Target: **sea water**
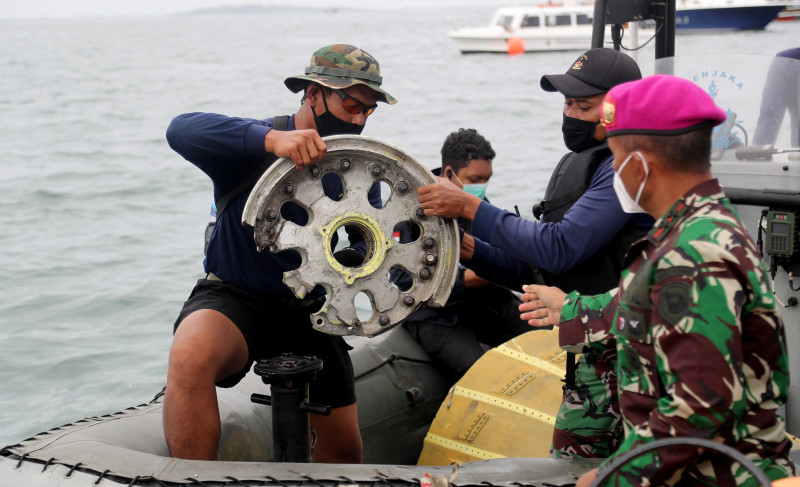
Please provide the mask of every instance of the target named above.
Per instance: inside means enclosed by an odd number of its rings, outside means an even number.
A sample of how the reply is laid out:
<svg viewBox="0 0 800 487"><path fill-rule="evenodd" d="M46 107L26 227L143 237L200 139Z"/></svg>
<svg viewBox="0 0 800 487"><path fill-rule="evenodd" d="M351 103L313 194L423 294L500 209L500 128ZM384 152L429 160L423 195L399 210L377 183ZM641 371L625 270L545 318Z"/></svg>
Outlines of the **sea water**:
<svg viewBox="0 0 800 487"><path fill-rule="evenodd" d="M564 72L580 52L503 55L460 55L446 34L454 19L484 24L491 15L491 7L460 12L437 9L381 11L357 10L294 10L232 15L226 13L139 18L0 20L0 445L12 444L35 433L90 415L105 414L147 401L164 386L173 321L197 278L202 277L203 235L212 198L210 181L200 171L169 149L163 135L172 117L183 112L204 111L256 118L294 113L301 100L282 85L286 76L301 74L314 50L331 43L351 43L364 48L380 60L387 90L400 100L396 106L381 105L363 133L406 149L428 168L437 167L443 138L460 127L475 127L492 142L497 154L487 196L498 206L530 218L532 205L540 200L552 167L565 151L560 132L562 96L539 89L541 75ZM678 36L677 53L748 53L768 56L800 44L800 22L774 23L762 32ZM653 60L652 43L638 54L641 61Z"/></svg>

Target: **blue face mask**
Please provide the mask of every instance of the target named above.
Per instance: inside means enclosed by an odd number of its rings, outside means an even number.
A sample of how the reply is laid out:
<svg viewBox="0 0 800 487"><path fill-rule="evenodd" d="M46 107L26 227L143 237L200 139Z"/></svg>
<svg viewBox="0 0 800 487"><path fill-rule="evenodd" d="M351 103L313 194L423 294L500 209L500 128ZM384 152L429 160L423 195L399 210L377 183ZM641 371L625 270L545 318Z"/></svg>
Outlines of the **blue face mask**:
<svg viewBox="0 0 800 487"><path fill-rule="evenodd" d="M476 196L481 199L484 199L487 189L489 183L485 183L481 184L463 184L463 190L467 192Z"/></svg>
<svg viewBox="0 0 800 487"><path fill-rule="evenodd" d="M486 190L487 192L488 183L474 184L464 184L457 176L453 170L449 173L462 185L462 189L467 192L476 196L482 200L485 198Z"/></svg>

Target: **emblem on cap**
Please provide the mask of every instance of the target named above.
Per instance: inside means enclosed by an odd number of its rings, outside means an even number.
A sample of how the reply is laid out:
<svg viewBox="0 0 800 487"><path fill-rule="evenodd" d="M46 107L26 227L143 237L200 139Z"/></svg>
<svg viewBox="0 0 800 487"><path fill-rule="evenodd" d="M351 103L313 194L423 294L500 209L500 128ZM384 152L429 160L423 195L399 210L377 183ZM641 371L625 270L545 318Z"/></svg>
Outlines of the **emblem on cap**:
<svg viewBox="0 0 800 487"><path fill-rule="evenodd" d="M584 60L588 60L588 56L587 55L583 54L576 60L571 68L571 69L576 70L580 70L583 66L583 62Z"/></svg>
<svg viewBox="0 0 800 487"><path fill-rule="evenodd" d="M613 127L615 124L615 101L608 96L606 98L602 103L601 118L602 125L605 127Z"/></svg>

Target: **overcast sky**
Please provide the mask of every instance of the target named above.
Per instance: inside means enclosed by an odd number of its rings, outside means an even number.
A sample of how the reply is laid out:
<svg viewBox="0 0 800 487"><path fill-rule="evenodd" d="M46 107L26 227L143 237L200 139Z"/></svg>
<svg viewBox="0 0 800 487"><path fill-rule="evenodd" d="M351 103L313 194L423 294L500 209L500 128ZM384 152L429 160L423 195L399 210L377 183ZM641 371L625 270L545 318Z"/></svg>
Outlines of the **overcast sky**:
<svg viewBox="0 0 800 487"><path fill-rule="evenodd" d="M414 0L0 0L0 19L41 17L140 16L162 15L226 5L258 5L262 6L281 5L328 8L335 7L370 8L382 8L386 9L416 7L434 7L482 5L502 4L500 0Z"/></svg>

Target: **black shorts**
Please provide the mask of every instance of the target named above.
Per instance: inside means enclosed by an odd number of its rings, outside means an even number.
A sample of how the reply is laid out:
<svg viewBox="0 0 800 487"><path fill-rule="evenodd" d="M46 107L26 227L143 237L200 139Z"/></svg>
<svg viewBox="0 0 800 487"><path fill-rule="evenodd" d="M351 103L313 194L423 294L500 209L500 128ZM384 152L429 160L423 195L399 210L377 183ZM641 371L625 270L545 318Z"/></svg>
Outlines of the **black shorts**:
<svg viewBox="0 0 800 487"><path fill-rule="evenodd" d="M355 404L354 374L348 346L342 337L322 333L312 328L309 316L321 306L322 300L305 304L294 298L269 298L245 291L232 284L216 280L200 279L197 283L174 325L174 331L187 316L197 310L206 309L215 310L225 315L239 328L247 343L249 354L248 364L243 370L218 382L218 387L231 387L238 383L250 370L254 362L263 359L268 359L287 353L305 356L315 356L323 361L323 368L309 385L310 402L330 406L334 408Z"/></svg>

